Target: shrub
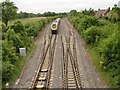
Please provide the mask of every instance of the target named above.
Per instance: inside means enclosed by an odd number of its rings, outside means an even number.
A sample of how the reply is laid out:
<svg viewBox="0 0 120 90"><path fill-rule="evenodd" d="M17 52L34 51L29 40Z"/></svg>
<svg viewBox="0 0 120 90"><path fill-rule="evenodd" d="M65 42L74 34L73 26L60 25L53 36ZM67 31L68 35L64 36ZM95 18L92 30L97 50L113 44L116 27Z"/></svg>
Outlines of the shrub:
<svg viewBox="0 0 120 90"><path fill-rule="evenodd" d="M96 53L98 54L103 62L103 70L107 70L106 71L113 80L114 77L114 85L120 87L120 26L120 22L117 21L118 17L116 13L111 13L111 15L107 17L106 18L106 19L110 19L112 22L101 19L98 19L92 16L89 16L78 13L79 14L75 16L71 15L70 15L68 19L70 19L69 20L77 30L79 30L80 33L83 38L85 38L87 44L88 44L93 47L91 48L97 49ZM115 22L117 23L112 23Z"/></svg>
<svg viewBox="0 0 120 90"><path fill-rule="evenodd" d="M105 61L105 65L109 65L109 63L113 62L117 62L115 61L120 60L120 56L119 58L120 54L120 46L119 48L120 42L120 35L119 37L117 33L114 34L110 35L109 38L108 38L101 43L100 45L100 49L101 55L104 59ZM110 68L112 68L111 66Z"/></svg>
<svg viewBox="0 0 120 90"><path fill-rule="evenodd" d="M84 33L84 37L86 40L87 44L94 44L99 42L99 39L101 35L101 33L100 29L96 26L91 26L91 27L87 29Z"/></svg>
<svg viewBox="0 0 120 90"><path fill-rule="evenodd" d="M24 58L21 56L20 56L19 52L19 48L23 48L22 47L26 48L27 53L31 50L31 46L32 47L34 43L33 42L34 40L30 37L32 36L36 37L39 32L46 23L48 23L48 21L49 17L48 19L40 20L36 22L32 23L27 23L29 24L24 25L19 21L15 22L8 30L8 28L6 29L3 24L2 27L3 27L2 46L2 65L3 67L2 72L2 76L3 84L6 84L6 82L13 81L10 79L14 78L12 76L16 73L20 72L20 71L16 69L20 68L16 66L21 66L20 63L24 61L22 61L20 60ZM51 17L50 22L52 19ZM6 85L2 85L4 86Z"/></svg>
<svg viewBox="0 0 120 90"><path fill-rule="evenodd" d="M11 27L11 30L12 28L15 32L16 33L21 33L25 31L24 25L19 21L15 22Z"/></svg>

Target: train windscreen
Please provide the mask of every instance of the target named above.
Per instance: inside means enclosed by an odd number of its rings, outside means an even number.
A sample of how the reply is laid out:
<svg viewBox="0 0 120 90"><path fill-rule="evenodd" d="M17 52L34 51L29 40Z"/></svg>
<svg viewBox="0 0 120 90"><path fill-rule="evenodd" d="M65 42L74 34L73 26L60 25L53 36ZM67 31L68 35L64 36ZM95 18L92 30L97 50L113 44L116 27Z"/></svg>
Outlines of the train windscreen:
<svg viewBox="0 0 120 90"><path fill-rule="evenodd" d="M56 24L54 24L53 23L52 28L56 28Z"/></svg>

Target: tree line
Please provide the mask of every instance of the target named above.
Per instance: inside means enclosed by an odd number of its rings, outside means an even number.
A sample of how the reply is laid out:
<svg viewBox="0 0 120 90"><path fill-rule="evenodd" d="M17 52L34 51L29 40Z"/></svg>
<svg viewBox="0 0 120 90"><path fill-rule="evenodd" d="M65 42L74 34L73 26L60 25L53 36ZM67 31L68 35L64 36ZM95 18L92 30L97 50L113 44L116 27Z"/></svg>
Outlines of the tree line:
<svg viewBox="0 0 120 90"><path fill-rule="evenodd" d="M2 2L1 4L0 2L0 6L2 9L2 20L5 24L7 28L8 22L8 21L16 19L28 18L39 17L44 17L57 16L61 17L67 15L67 13L63 12L65 13L61 13L49 12L49 11L42 14L40 13L36 13L38 14L24 12L20 11L21 12L17 13L18 7L15 6L14 2Z"/></svg>
<svg viewBox="0 0 120 90"><path fill-rule="evenodd" d="M40 13L35 14L31 13L24 12L20 11L22 12L18 13L18 17L19 19L23 18L27 18L38 17L44 17L57 16L67 15L67 13L63 12L65 13L61 13L49 12L49 11L42 14Z"/></svg>

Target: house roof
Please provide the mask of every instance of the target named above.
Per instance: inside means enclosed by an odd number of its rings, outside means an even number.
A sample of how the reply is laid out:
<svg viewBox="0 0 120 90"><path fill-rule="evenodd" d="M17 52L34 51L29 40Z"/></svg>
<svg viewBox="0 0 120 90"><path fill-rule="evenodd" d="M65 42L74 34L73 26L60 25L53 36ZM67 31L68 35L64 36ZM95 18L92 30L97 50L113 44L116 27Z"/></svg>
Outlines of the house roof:
<svg viewBox="0 0 120 90"><path fill-rule="evenodd" d="M99 17L100 17L107 14L107 12L108 14L110 10L110 6L109 8L105 10L106 9L101 9L100 11L100 9L96 12L96 16Z"/></svg>
<svg viewBox="0 0 120 90"><path fill-rule="evenodd" d="M96 16L98 16L98 17L102 15L103 13L104 15L105 10L99 10L96 12Z"/></svg>

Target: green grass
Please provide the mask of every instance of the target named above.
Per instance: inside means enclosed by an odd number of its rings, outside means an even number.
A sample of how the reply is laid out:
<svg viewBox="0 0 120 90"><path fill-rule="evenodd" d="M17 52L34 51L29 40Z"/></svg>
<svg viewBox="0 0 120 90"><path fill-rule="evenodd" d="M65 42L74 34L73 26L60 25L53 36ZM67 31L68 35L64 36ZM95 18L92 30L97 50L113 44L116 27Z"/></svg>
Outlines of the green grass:
<svg viewBox="0 0 120 90"><path fill-rule="evenodd" d="M15 73L12 73L12 75L8 83L9 83L9 87L14 86L12 85L16 82L15 81L19 76L22 70L26 60L26 57L25 57L21 59L22 60L18 62L20 63L17 63L15 67L18 67L15 69L14 70L13 72ZM2 84L2 88L6 88L6 85L5 87L6 83L3 82Z"/></svg>
<svg viewBox="0 0 120 90"><path fill-rule="evenodd" d="M33 22L37 21L41 19L45 19L47 17L36 17L32 18L28 18L22 19L18 19L10 21L9 21L8 25L10 25L14 24L14 22L18 21L18 20L22 22L22 24L30 23ZM2 22L0 20L0 29L1 27Z"/></svg>
<svg viewBox="0 0 120 90"><path fill-rule="evenodd" d="M106 85L109 87L113 88L117 87L115 83L116 81L116 79L111 76L110 76L112 72L108 72L102 69L100 65L101 58L99 54L96 52L96 48L92 48L92 47L87 45L87 47L86 47L93 61L93 62L97 69L99 71L103 81L105 81Z"/></svg>
<svg viewBox="0 0 120 90"><path fill-rule="evenodd" d="M43 19L45 19L45 17L35 17L33 18L29 18L21 19L17 19L13 21L10 21L9 24L10 25L19 20L20 22L21 20L22 24L30 23L33 22Z"/></svg>
<svg viewBox="0 0 120 90"><path fill-rule="evenodd" d="M18 63L17 63L15 67L16 67L18 68L14 69L14 72L11 77L9 82L10 84L10 86L12 86L17 78L18 78L23 68L26 61L26 57L22 58L24 59L20 59L22 60Z"/></svg>

